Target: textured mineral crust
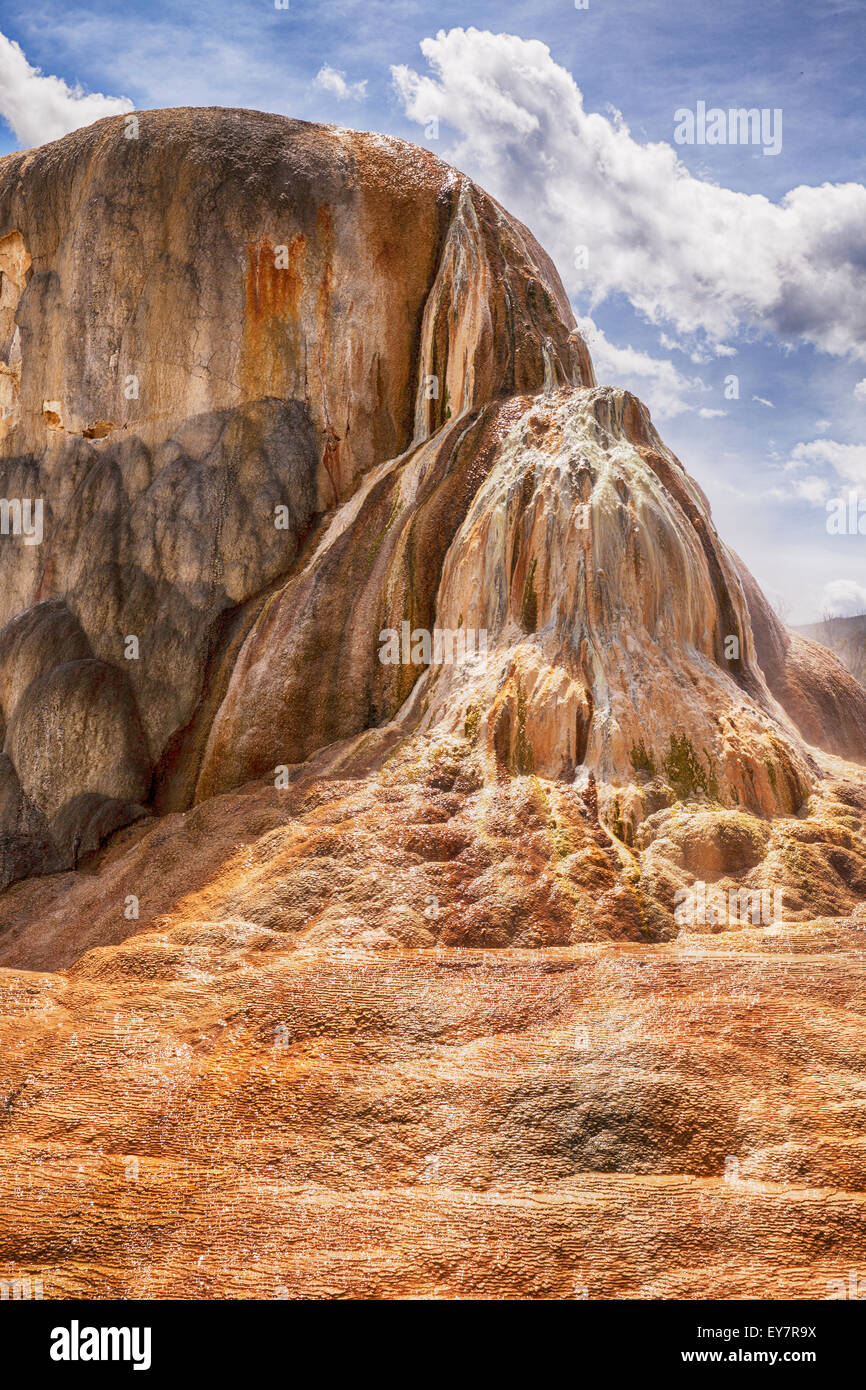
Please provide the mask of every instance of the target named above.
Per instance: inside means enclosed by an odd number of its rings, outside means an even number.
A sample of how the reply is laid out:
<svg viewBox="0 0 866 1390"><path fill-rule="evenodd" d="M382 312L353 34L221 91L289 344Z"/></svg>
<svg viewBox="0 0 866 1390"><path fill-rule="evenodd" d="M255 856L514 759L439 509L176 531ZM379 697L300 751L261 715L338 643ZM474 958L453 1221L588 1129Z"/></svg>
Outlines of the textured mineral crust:
<svg viewBox="0 0 866 1390"><path fill-rule="evenodd" d="M251 112L194 109L142 113L136 140L121 116L0 164L0 839L0 1280L41 1279L45 1297L822 1298L866 1258L866 690L825 646L786 629L713 523L708 502L630 393L598 383L555 268L529 232L469 179L405 142Z"/></svg>

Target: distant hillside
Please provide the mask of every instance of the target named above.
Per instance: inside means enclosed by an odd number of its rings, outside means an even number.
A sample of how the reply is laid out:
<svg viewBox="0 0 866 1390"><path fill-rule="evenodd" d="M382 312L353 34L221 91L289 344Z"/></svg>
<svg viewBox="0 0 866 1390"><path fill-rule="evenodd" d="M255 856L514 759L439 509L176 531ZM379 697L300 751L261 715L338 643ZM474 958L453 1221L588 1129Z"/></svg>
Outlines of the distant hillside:
<svg viewBox="0 0 866 1390"><path fill-rule="evenodd" d="M834 617L815 624L801 626L793 629L806 637L818 642L834 651L862 684L866 685L866 614L850 617Z"/></svg>

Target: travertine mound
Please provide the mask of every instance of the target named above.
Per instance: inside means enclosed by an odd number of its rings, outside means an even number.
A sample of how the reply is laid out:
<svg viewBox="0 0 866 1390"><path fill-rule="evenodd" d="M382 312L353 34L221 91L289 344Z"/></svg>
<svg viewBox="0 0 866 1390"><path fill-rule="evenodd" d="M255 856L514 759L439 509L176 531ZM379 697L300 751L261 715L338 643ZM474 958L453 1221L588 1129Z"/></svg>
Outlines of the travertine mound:
<svg viewBox="0 0 866 1390"><path fill-rule="evenodd" d="M204 801L186 812L140 821L115 838L98 860L86 859L79 871L13 884L0 898L0 964L46 970L71 966L87 949L124 940L151 927L242 919L280 934L286 952L315 945L385 950L436 947L536 948L608 940L658 942L677 936L677 894L700 880L721 893L751 894L747 921L762 911L761 892L780 891L785 923L852 913L866 898L866 789L852 782L850 764L828 764L819 787L797 815L765 817L703 799L685 803L659 785L642 784L642 792L657 808L638 827L631 846L626 824L601 822L588 789L534 775L485 777L485 756L464 738L425 734L406 741L395 724L375 738L368 735L336 746L297 772L285 790L263 781ZM740 929L742 923L708 920L699 927L705 934Z"/></svg>
<svg viewBox="0 0 866 1390"><path fill-rule="evenodd" d="M375 730L368 767L406 739L459 741L482 788L528 774L572 787L589 821L630 851L648 844L659 812L696 799L751 816L799 815L821 776L814 749L866 758L866 694L830 655L785 631L713 526L706 498L660 439L639 401L611 387L598 388L556 271L530 234L473 184L424 152L398 142L246 112L145 112L134 140L120 117L0 163L0 307L7 401L0 464L3 491L29 510L0 546L0 704L3 720L1 881L75 866L126 823L188 808L261 777L279 783L330 748ZM461 659L447 643L472 638Z"/></svg>
<svg viewBox="0 0 866 1390"><path fill-rule="evenodd" d="M42 501L41 535L6 535L0 548L0 697L4 722L3 881L69 864L146 806L162 815L303 762L327 747L393 721L401 733L464 737L477 752L482 782L526 773L594 785L602 820L629 847L642 820L677 799L702 798L764 816L798 812L818 775L808 742L853 759L866 755L866 694L828 655L785 632L713 526L705 497L659 438L639 401L613 388L598 388L555 269L528 233L472 183L423 152L398 142L238 111L146 112L134 140L117 118L0 164L3 339L9 395L1 457L5 494ZM383 660L383 632L484 634L485 652L462 661Z"/></svg>
<svg viewBox="0 0 866 1390"><path fill-rule="evenodd" d="M768 813L797 811L810 786L809 756L763 682L735 563L714 531L705 499L658 437L636 399L611 388L561 388L537 397L515 397L442 428L429 442L378 470L338 513L305 566L264 607L240 651L205 749L197 796L227 790L282 763L299 763L321 746L398 715L402 698L411 694L406 724L423 711L420 729L471 735L495 764L511 772L573 779L579 769L610 785L633 783L637 769L657 769L693 792L711 792L725 803ZM407 621L414 629L486 632L487 654L462 662L433 664L422 678L418 665L382 663L378 635ZM641 819L641 797L625 792L628 822ZM314 691L329 692L327 702L310 698Z"/></svg>
<svg viewBox="0 0 866 1390"><path fill-rule="evenodd" d="M824 1297L866 1259L863 912L866 895L866 693L825 649L787 634L713 525L707 501L630 394L597 384L555 269L527 232L466 178L409 145L252 112L144 112L136 141L119 117L0 164L0 493L44 504L41 533L0 535L0 941L0 1280L37 1280L48 1297Z"/></svg>

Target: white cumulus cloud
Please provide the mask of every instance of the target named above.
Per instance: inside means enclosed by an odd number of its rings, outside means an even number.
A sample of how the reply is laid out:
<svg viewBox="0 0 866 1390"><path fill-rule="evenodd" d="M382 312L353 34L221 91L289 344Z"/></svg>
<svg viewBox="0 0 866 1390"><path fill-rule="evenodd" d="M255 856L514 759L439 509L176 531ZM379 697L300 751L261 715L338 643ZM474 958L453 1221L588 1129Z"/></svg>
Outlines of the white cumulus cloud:
<svg viewBox="0 0 866 1390"><path fill-rule="evenodd" d="M366 93L367 79L352 83L348 83L344 72L337 70L325 64L318 72L314 80L314 84L322 89L330 92L340 100L364 100Z"/></svg>
<svg viewBox="0 0 866 1390"><path fill-rule="evenodd" d="M817 439L812 441L798 443L791 452L786 468L794 472L804 469L814 469L818 466L823 466L844 482L858 486L866 486L866 445L840 443L827 439Z"/></svg>
<svg viewBox="0 0 866 1390"><path fill-rule="evenodd" d="M837 579L824 585L822 611L833 616L855 616L866 613L866 589L854 580L846 579Z"/></svg>
<svg viewBox="0 0 866 1390"><path fill-rule="evenodd" d="M777 203L761 195L738 192L693 176L667 142L642 143L634 139L619 113L588 113L577 84L541 41L457 27L420 43L430 71L420 73L405 65L391 67L392 79L408 117L421 124L435 116L458 132L450 157L532 227L564 272L571 294L588 294L590 311L609 295L621 291L648 320L719 343L740 331L770 333L786 344L808 341L827 353L866 359L866 187L857 183L794 187ZM574 274L575 247L588 249L587 267Z"/></svg>
<svg viewBox="0 0 866 1390"><path fill-rule="evenodd" d="M18 44L0 34L0 115L9 125L23 147L31 147L59 138L77 128L88 125L101 118L131 111L135 108L129 99L86 92L79 86L70 87L62 78L44 75L39 69L31 65Z"/></svg>
<svg viewBox="0 0 866 1390"><path fill-rule="evenodd" d="M830 484L827 479L816 475L810 475L796 481L794 485L794 495L810 503L817 505L823 505L830 492ZM784 493L777 492L777 495L784 496Z"/></svg>

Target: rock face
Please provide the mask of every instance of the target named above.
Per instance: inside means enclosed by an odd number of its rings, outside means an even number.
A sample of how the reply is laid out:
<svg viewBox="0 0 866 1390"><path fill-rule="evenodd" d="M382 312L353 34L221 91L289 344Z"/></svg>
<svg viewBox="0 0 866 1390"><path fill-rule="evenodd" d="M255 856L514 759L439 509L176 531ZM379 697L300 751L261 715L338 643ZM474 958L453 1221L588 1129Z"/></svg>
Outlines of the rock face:
<svg viewBox="0 0 866 1390"><path fill-rule="evenodd" d="M6 396L2 461L3 496L40 503L42 538L6 536L0 551L0 624L26 620L28 634L3 633L6 745L31 817L54 815L37 788L41 775L27 730L43 717L30 708L78 682L79 698L89 704L88 751L82 758L76 719L54 721L50 758L78 764L77 780L59 779L52 800L88 793L136 802L149 796L152 779L159 804L186 805L199 749L182 740L208 692L205 677L210 658L222 656L227 630L247 627L275 584L289 577L315 521L352 496L376 467L429 436L442 424L502 394L591 379L588 355L576 334L557 274L533 239L481 191L424 152L377 137L322 130L258 113L190 111L148 113L133 141L123 121L105 121L37 151L0 160L0 337ZM72 642L77 660L101 663L115 674L97 682L93 666L70 672L60 656ZM30 838L24 812L3 829L16 845ZM35 660L44 684L32 685Z"/></svg>
<svg viewBox="0 0 866 1390"><path fill-rule="evenodd" d="M866 690L845 665L825 646L800 633L785 628L742 563L737 561L746 596L759 659L769 687L807 740L821 748L861 763L866 762Z"/></svg>
<svg viewBox="0 0 866 1390"><path fill-rule="evenodd" d="M42 1279L44 1298L300 1298L825 1299L862 1267L866 1230L863 1184L864 984L860 929L817 929L736 943L731 933L682 946L483 952L284 951L284 936L240 922L193 923L92 952L66 975L0 971L6 1063L0 1218L4 1278Z"/></svg>
<svg viewBox="0 0 866 1390"><path fill-rule="evenodd" d="M478 188L423 152L392 142L251 113L192 111L144 115L134 140L123 118L106 121L0 167L3 333L8 401L2 459L4 493L22 509L22 534L2 537L0 663L6 780L3 878L68 863L96 796L112 806L103 822L187 807L397 718L407 731L471 732L486 767L558 778L591 774L602 787L602 809L631 843L648 807L635 773L763 815L798 810L815 774L804 740L849 757L866 756L866 694L834 663L782 629L713 528L706 499L660 440L637 400L611 388L598 389L555 269L528 233ZM381 632L403 632L485 633L487 659L425 666L404 658L385 663Z"/></svg>
<svg viewBox="0 0 866 1390"><path fill-rule="evenodd" d="M490 404L474 418L456 420L419 448L384 467L337 517L297 577L272 598L253 625L239 655L205 749L197 795L227 790L283 762L300 763L325 744L396 715L405 695L423 730L471 735L490 767L569 780L582 768L610 787L623 784L622 813L632 839L645 799L629 787L638 768L655 769L695 791L713 789L723 803L766 813L798 810L810 786L809 755L768 690L757 661L747 608L734 561L714 532L705 499L656 434L637 400L612 388L566 388ZM419 684L418 666L381 664L378 632L399 631L403 620L415 629L488 634L485 660L432 664ZM310 698L315 690L333 693L326 705Z"/></svg>
<svg viewBox="0 0 866 1390"><path fill-rule="evenodd" d="M797 1297L862 1251L862 1105L840 1099L862 1084L860 906L866 899L866 692L826 649L786 631L713 524L707 500L629 393L598 384L555 269L528 231L464 176L403 142L244 111L143 112L135 140L117 117L0 164L0 885L0 1001L15 1054L4 1142L84 1215L51 1252L53 1293L94 1292L75 1245L121 1218L117 1166L131 1152L150 1276L139 1246L119 1244L102 1293L261 1293L255 1279L309 1293L457 1293L465 1260L479 1292L568 1297L593 1249L570 1223L630 1224L663 1193L678 1222L676 1270L625 1248L596 1275L594 1296L771 1296L778 1268L749 1245L752 1223L800 1233L785 1249L799 1271L832 1185L847 1236L827 1244L819 1270L782 1280ZM227 1184L238 1249L257 1249L249 1285L208 1268L194 1289L159 1245L160 1212L224 1212ZM845 1063L807 1059L795 1085L762 1092L767 1055L808 1034L817 1049L829 1000L844 1009ZM444 1221L447 1251L430 1274L359 1275L353 1246L393 1241L414 1252ZM511 1248L529 1197L545 1202L544 1233L508 1273L484 1264L490 1229ZM721 1207L745 1253L735 1275L701 1272L726 1258L697 1201ZM73 1116L87 1128L92 1201L61 1175ZM252 1233L267 1208L269 1223L308 1244L291 1274ZM792 1007L777 958L827 957ZM709 999L728 998L735 1040L694 1023ZM777 1119L820 1091L822 1104L794 1133ZM629 1029L657 1041L654 1057L622 1056ZM336 1058L353 1101L330 1104ZM329 1245L326 1213L338 1211L347 1244ZM202 1268L194 1235L180 1239L184 1266ZM730 1156L754 1186L731 1197ZM6 1216L36 1230L15 1189ZM202 1136L216 1157L208 1178L198 1167ZM458 1234L482 1191L468 1247ZM43 1257L14 1247L35 1278ZM746 1003L737 947L751 960ZM388 1127L416 1114L412 1135Z"/></svg>

